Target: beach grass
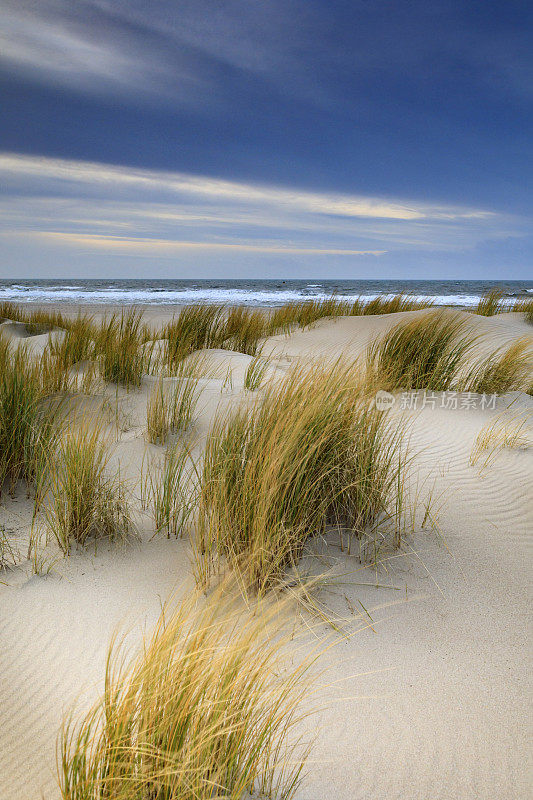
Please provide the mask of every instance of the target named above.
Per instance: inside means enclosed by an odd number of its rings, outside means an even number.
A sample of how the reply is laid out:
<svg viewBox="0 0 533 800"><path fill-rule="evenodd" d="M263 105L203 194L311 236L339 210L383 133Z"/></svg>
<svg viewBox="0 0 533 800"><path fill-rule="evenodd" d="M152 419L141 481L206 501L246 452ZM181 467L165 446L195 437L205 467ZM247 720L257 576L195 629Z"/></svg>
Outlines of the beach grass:
<svg viewBox="0 0 533 800"><path fill-rule="evenodd" d="M108 467L110 453L101 421L89 417L76 421L70 420L68 427L64 427L51 448L41 454L36 481L35 514L34 523L43 526L47 534L53 537L65 555L69 554L74 544L85 545L89 539L106 538L113 541L125 540L134 528L126 495L125 483L118 470L114 475Z"/></svg>
<svg viewBox="0 0 533 800"><path fill-rule="evenodd" d="M261 386L269 363L258 354L253 359L249 364L246 370L244 378L244 388L248 391L255 391Z"/></svg>
<svg viewBox="0 0 533 800"><path fill-rule="evenodd" d="M68 717L58 743L58 768L62 800L146 800L151 797L170 800L242 800L246 797L291 800L298 788L309 749L296 728L305 715L301 705L309 689L308 662L291 663L282 652L288 637L280 631L282 616L276 603L269 607L259 605L250 613L236 609L233 595L224 586L206 598L196 594L182 601L176 609L165 608L150 639L145 641L137 656L128 661L121 646L112 646L107 659L104 694L100 702L78 722Z"/></svg>
<svg viewBox="0 0 533 800"><path fill-rule="evenodd" d="M7 483L10 494L14 493L18 481L25 480L28 485L32 483L35 477L36 465L42 451L49 447L54 435L55 424L57 420L59 402L46 402L46 395L40 365L29 357L25 347L21 346L12 352L5 341L0 337L0 497L3 486Z"/></svg>
<svg viewBox="0 0 533 800"><path fill-rule="evenodd" d="M533 370L533 348L530 338L523 337L509 345L498 349L483 359L473 364L460 381L460 389L464 391L491 394L502 394L509 391L518 390L526 391L530 383Z"/></svg>
<svg viewBox="0 0 533 800"><path fill-rule="evenodd" d="M165 341L164 364L168 375L172 375L184 358L198 350L220 347L223 340L224 312L223 306L212 304L199 304L184 307L177 317L163 327L162 335Z"/></svg>
<svg viewBox="0 0 533 800"><path fill-rule="evenodd" d="M201 393L198 380L198 373L201 369L204 359L200 356L193 357L182 363L176 372L174 380L174 387L170 395L169 410L169 418L170 430L174 433L179 433L187 430L193 421L194 415Z"/></svg>
<svg viewBox="0 0 533 800"><path fill-rule="evenodd" d="M395 295L381 295L368 301L361 297L349 300L340 299L334 294L321 300L305 300L288 303L278 308L274 309L270 316L267 334L288 333L295 327L305 328L324 318L346 316L378 315L418 310L431 307L433 302L418 300L402 293Z"/></svg>
<svg viewBox="0 0 533 800"><path fill-rule="evenodd" d="M383 387L392 390L429 389L437 391L450 389L457 377L476 341L475 337L465 330L465 322L457 315L437 310L405 323L401 322L380 338L371 343L366 352L367 373L376 381L381 382Z"/></svg>
<svg viewBox="0 0 533 800"><path fill-rule="evenodd" d="M171 385L161 377L152 389L147 406L147 437L150 442L156 444L164 444L169 433L179 433L185 431L190 427L201 392L198 380L198 373L201 369L204 362L203 357L194 355L189 358L181 361L176 365Z"/></svg>
<svg viewBox="0 0 533 800"><path fill-rule="evenodd" d="M95 351L98 358L102 377L105 381L123 385L127 388L140 386L144 374L147 368L147 352L142 346L145 342L145 330L142 320L142 312L133 308L123 311L119 314L112 314L109 318L105 319L96 334Z"/></svg>
<svg viewBox="0 0 533 800"><path fill-rule="evenodd" d="M189 450L179 443L167 448L162 461L153 459L145 469L143 464L142 489L141 498L144 508L150 508L154 518L156 532L164 532L168 536L180 537L186 532L188 522L194 510L196 496L194 484L195 468L191 464Z"/></svg>
<svg viewBox="0 0 533 800"><path fill-rule="evenodd" d="M492 316L504 310L503 293L501 289L495 288L486 293L479 301L475 310L476 314L484 316Z"/></svg>
<svg viewBox="0 0 533 800"><path fill-rule="evenodd" d="M530 430L531 422L531 415L514 414L507 412L495 418L482 428L475 440L470 457L470 465L475 466L483 457L482 470L491 465L499 452L503 449L525 449L533 443Z"/></svg>
<svg viewBox="0 0 533 800"><path fill-rule="evenodd" d="M525 298L527 299L517 299L512 309L512 310L519 313L523 313L525 321L533 325L533 299Z"/></svg>
<svg viewBox="0 0 533 800"><path fill-rule="evenodd" d="M364 301L359 299L353 303L351 314L358 315L361 313L367 315L379 315L420 310L433 307L433 300L418 300L407 294L400 293L395 295L379 295L375 298L369 301Z"/></svg>
<svg viewBox="0 0 533 800"><path fill-rule="evenodd" d="M388 429L383 414L375 409L353 364L338 362L332 366L323 364L295 368L279 383L269 384L253 405L216 420L208 439L200 482L198 533L195 543L197 579L206 584L226 563L241 576L241 583L261 594L283 581L287 570L297 565L307 538L323 531L327 525L346 527L354 536L361 536L382 517L389 514L391 498L402 467L400 436Z"/></svg>
<svg viewBox="0 0 533 800"><path fill-rule="evenodd" d="M154 385L150 394L147 405L147 424L146 435L149 443L163 445L170 430L170 424L168 410L168 400L167 393L163 379L161 377Z"/></svg>

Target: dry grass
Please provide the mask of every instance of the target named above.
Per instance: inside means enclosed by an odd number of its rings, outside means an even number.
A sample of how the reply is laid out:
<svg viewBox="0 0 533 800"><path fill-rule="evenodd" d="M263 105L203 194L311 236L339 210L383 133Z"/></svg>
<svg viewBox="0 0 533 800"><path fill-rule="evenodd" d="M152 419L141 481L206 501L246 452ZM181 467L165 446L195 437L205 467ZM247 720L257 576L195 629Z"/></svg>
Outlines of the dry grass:
<svg viewBox="0 0 533 800"><path fill-rule="evenodd" d="M366 357L368 375L387 389L430 389L435 391L448 390L453 384L475 342L475 336L465 331L465 323L459 316L441 311L434 311L405 323L401 322L382 337L371 344L367 350Z"/></svg>
<svg viewBox="0 0 533 800"><path fill-rule="evenodd" d="M351 312L353 316L361 313L368 315L386 314L420 310L432 307L432 301L419 301L405 294L401 293L396 295L381 295L370 301L364 302L360 300L355 302Z"/></svg>
<svg viewBox="0 0 533 800"><path fill-rule="evenodd" d="M113 477L108 469L109 449L102 431L102 425L98 420L86 419L79 422L69 420L69 428L64 428L53 447L43 453L38 468L35 508L35 524L42 523L48 535L52 535L64 554L68 554L74 544L84 545L89 538L105 537L111 540L124 540L132 529L132 521L127 501L124 482L118 471Z"/></svg>
<svg viewBox="0 0 533 800"><path fill-rule="evenodd" d="M148 441L153 444L164 444L170 429L168 410L168 399L163 379L159 379L152 389L147 406L147 428L146 433Z"/></svg>
<svg viewBox="0 0 533 800"><path fill-rule="evenodd" d="M224 310L222 305L192 305L183 308L176 318L165 326L162 332L163 337L166 341L165 351L163 359L167 374L173 374L176 369L184 358L198 350L209 348L220 347L223 336Z"/></svg>
<svg viewBox="0 0 533 800"><path fill-rule="evenodd" d="M196 548L198 581L205 582L220 569L224 560L241 576L242 584L261 593L284 580L285 571L298 562L307 538L323 530L329 524L348 528L355 536L360 536L390 513L392 494L403 466L399 435L387 429L385 420L368 399L353 366L339 363L332 366L316 365L308 369L296 368L281 382L269 385L253 406L216 421L208 439L201 479L198 529Z"/></svg>
<svg viewBox="0 0 533 800"><path fill-rule="evenodd" d="M491 394L500 394L514 390L526 390L531 380L533 365L533 350L530 338L523 338L514 342L505 348L500 348L490 355L474 364L461 379L459 388L464 391Z"/></svg>
<svg viewBox="0 0 533 800"><path fill-rule="evenodd" d="M16 566L20 559L20 554L17 549L12 543L3 525L0 525L0 571L10 569Z"/></svg>
<svg viewBox="0 0 533 800"><path fill-rule="evenodd" d="M262 312L241 306L229 309L225 321L223 332L224 338L220 345L224 348L254 356L257 352L259 342L267 333L267 316Z"/></svg>
<svg viewBox="0 0 533 800"><path fill-rule="evenodd" d="M194 483L195 467L191 464L189 451L179 444L166 450L163 461L153 459L145 471L143 467L141 500L144 508L151 507L157 532L164 532L168 536L181 536L186 532L187 526L193 512L196 499Z"/></svg>
<svg viewBox="0 0 533 800"><path fill-rule="evenodd" d="M169 412L170 430L175 434L186 430L190 427L201 392L199 387L197 375L201 367L202 358L194 358L183 363L176 373L175 385L170 397Z"/></svg>
<svg viewBox="0 0 533 800"><path fill-rule="evenodd" d="M31 484L35 477L36 465L43 451L51 446L55 433L60 401L46 403L46 389L39 363L32 362L23 346L10 353L7 343L0 337L0 497L3 486L7 481L10 494L14 492L17 482L22 479Z"/></svg>
<svg viewBox="0 0 533 800"><path fill-rule="evenodd" d="M416 300L404 294L394 295L383 295L367 301L359 297L351 301L342 300L333 295L322 300L311 300L289 303L274 310L269 319L268 331L269 335L275 334L280 332L287 333L294 327L307 327L320 319L328 317L371 315L386 314L417 310L430 307L433 303Z"/></svg>
<svg viewBox="0 0 533 800"><path fill-rule="evenodd" d="M305 676L310 664L291 665L282 655L286 637L279 634L280 612L276 606L256 608L254 613L239 613L224 586L207 600L197 595L183 601L175 611L165 609L154 632L136 657L127 662L121 649L113 646L108 654L104 694L100 702L76 725L70 720L65 725L58 745L58 769L63 800L210 800L242 800L247 796L285 800L292 799L300 781L308 749L294 730L305 714L299 707L310 685Z"/></svg>
<svg viewBox="0 0 533 800"><path fill-rule="evenodd" d="M256 355L247 368L244 378L244 388L249 391L255 391L260 387L265 375L269 363L259 355Z"/></svg>
<svg viewBox="0 0 533 800"><path fill-rule="evenodd" d="M150 442L156 444L164 444L168 433L179 433L185 431L190 427L201 392L197 376L202 366L204 360L200 357L194 357L178 363L172 386L167 386L162 378L153 387L147 406L147 437Z"/></svg>
<svg viewBox="0 0 533 800"><path fill-rule="evenodd" d="M103 322L96 334L95 349L99 362L102 376L106 381L124 385L128 388L140 386L144 374L147 369L149 354L142 346L145 342L145 329L142 322L142 313L134 308L127 311L123 310L120 315L114 314Z"/></svg>
<svg viewBox="0 0 533 800"><path fill-rule="evenodd" d="M476 314L484 316L491 316L501 312L505 307L503 300L503 292L499 289L493 289L481 297L475 310Z"/></svg>
<svg viewBox="0 0 533 800"><path fill-rule="evenodd" d="M484 457L481 469L485 469L492 464L499 452L503 449L525 449L531 446L532 442L530 428L531 416L514 415L506 413L497 417L482 428L475 441L470 456L470 463L473 467Z"/></svg>
<svg viewBox="0 0 533 800"><path fill-rule="evenodd" d="M526 322L533 324L533 299L525 298L527 299L522 299L516 300L512 310L516 312L523 313Z"/></svg>

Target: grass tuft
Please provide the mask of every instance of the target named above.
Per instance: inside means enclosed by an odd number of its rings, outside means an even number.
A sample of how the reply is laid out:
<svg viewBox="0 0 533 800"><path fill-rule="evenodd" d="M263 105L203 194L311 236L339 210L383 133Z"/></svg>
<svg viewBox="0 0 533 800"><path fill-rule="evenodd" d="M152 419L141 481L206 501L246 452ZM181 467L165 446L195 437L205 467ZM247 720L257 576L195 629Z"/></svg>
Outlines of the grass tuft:
<svg viewBox="0 0 533 800"><path fill-rule="evenodd" d="M476 308L475 313L484 316L492 316L504 310L503 293L501 289L492 289L482 297L480 299Z"/></svg>
<svg viewBox="0 0 533 800"><path fill-rule="evenodd" d="M161 377L153 387L147 405L147 437L149 442L155 444L164 444L170 429L170 425L168 411L168 400L163 379Z"/></svg>
<svg viewBox="0 0 533 800"><path fill-rule="evenodd" d="M512 416L507 413L496 418L482 428L475 441L471 452L470 463L474 467L484 455L485 457L481 469L485 469L491 464L502 449L527 449L532 443L530 432L530 417L519 415Z"/></svg>
<svg viewBox="0 0 533 800"><path fill-rule="evenodd" d="M361 536L390 512L390 502L402 468L399 436L387 429L385 419L368 400L353 366L338 362L332 368L319 364L307 369L298 367L279 383L269 385L253 406L216 420L208 439L200 485L198 536L196 541L197 579L206 583L220 568L224 560L240 575L243 585L255 588L260 594L284 580L285 571L297 564L307 538L324 530L327 525L346 527L356 536Z"/></svg>
<svg viewBox="0 0 533 800"><path fill-rule="evenodd" d="M47 533L53 536L64 554L69 554L74 543L84 546L89 538L105 537L111 540L124 540L132 529L132 521L126 497L124 482L119 473L113 476L108 473L109 452L106 441L102 437L102 426L98 421L85 419L64 429L51 451L44 453L39 465L36 496L36 518L39 510Z"/></svg>
<svg viewBox="0 0 533 800"><path fill-rule="evenodd" d="M244 377L244 388L249 391L255 391L260 387L265 375L269 363L258 355L257 354L249 364Z"/></svg>
<svg viewBox="0 0 533 800"><path fill-rule="evenodd" d="M17 482L24 479L29 486L35 478L36 466L42 452L51 446L55 433L60 401L48 400L39 363L33 362L24 347L20 347L12 353L6 343L0 336L0 495L7 481L10 494L14 493Z"/></svg>
<svg viewBox="0 0 533 800"><path fill-rule="evenodd" d="M193 305L184 307L176 318L166 325L163 330L163 336L166 341L164 360L167 373L172 375L183 359L198 350L210 348L220 347L223 340L223 305Z"/></svg>
<svg viewBox="0 0 533 800"><path fill-rule="evenodd" d="M96 334L95 348L99 361L102 376L106 381L123 385L128 388L140 386L147 367L147 351L143 347L145 330L142 323L142 312L135 309L123 310L120 315L114 314L102 323L100 330Z"/></svg>
<svg viewBox="0 0 533 800"><path fill-rule="evenodd" d="M517 299L512 309L512 310L516 312L523 313L525 321L533 325L533 299L526 298L528 299Z"/></svg>
<svg viewBox="0 0 533 800"><path fill-rule="evenodd" d="M141 499L144 507L150 506L153 514L157 532L165 532L168 538L172 535L176 537L183 535L193 511L195 500L195 494L191 482L191 471L187 469L189 461L189 453L186 448L178 445L167 449L162 463L152 460L142 478L142 495Z"/></svg>
<svg viewBox="0 0 533 800"><path fill-rule="evenodd" d="M501 394L515 390L526 390L531 380L533 361L533 350L530 339L523 337L505 348L500 348L482 360L475 363L461 380L460 388L464 391L491 394Z"/></svg>
<svg viewBox="0 0 533 800"><path fill-rule="evenodd" d="M203 362L203 358L194 357L180 362L171 387L166 387L162 378L153 387L147 406L147 437L150 442L156 444L164 444L168 433L179 433L188 429L191 424L201 392L197 376Z"/></svg>
<svg viewBox="0 0 533 800"><path fill-rule="evenodd" d="M459 316L440 311L434 311L405 323L400 323L368 347L366 357L368 374L381 383L383 387L391 389L431 389L437 391L448 390L451 386L475 342L475 337L465 331L465 323Z"/></svg>
<svg viewBox="0 0 533 800"><path fill-rule="evenodd" d="M289 637L279 633L279 609L257 607L254 614L235 611L234 600L220 589L206 600L197 594L183 601L175 611L165 609L150 640L144 644L138 656L127 662L122 648L113 646L108 654L104 694L100 702L76 726L70 718L64 726L58 747L58 766L62 800L147 800L153 798L172 800L241 800L248 796L290 800L298 788L309 748L293 733L305 714L299 708L310 682L305 676L310 664L290 664L281 650Z"/></svg>

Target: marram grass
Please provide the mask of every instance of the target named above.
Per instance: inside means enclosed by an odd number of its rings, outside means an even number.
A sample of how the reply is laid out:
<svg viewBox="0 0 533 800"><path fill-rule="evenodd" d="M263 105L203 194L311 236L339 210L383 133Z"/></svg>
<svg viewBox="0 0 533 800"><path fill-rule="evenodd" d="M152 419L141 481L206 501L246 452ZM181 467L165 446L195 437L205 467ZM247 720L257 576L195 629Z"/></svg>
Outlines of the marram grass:
<svg viewBox="0 0 533 800"><path fill-rule="evenodd" d="M187 529L187 525L193 512L196 499L194 478L196 469L190 460L189 451L179 443L166 450L162 461L153 458L145 469L143 464L141 487L141 500L144 508L151 508L157 533L164 532L168 536L182 536Z"/></svg>
<svg viewBox="0 0 533 800"><path fill-rule="evenodd" d="M490 394L501 394L515 390L521 390L526 391L533 375L533 347L531 339L524 337L505 347L501 347L485 358L473 364L460 381L460 390Z"/></svg>
<svg viewBox="0 0 533 800"><path fill-rule="evenodd" d="M481 297L475 310L476 314L484 316L492 316L504 310L503 295L502 290L496 288L488 292L482 297Z"/></svg>
<svg viewBox="0 0 533 800"><path fill-rule="evenodd" d="M168 410L168 392L165 387L164 381L160 378L153 386L147 404L147 426L146 433L148 441L153 444L164 444L167 436L170 430L170 426Z"/></svg>
<svg viewBox="0 0 533 800"><path fill-rule="evenodd" d="M324 531L327 525L346 528L360 538L383 518L390 517L395 489L405 465L399 431L390 430L383 414L375 409L353 365L338 362L333 365L318 364L294 369L281 382L269 384L253 405L216 420L209 436L200 481L199 515L195 545L197 579L204 584L226 564L241 576L241 584L253 588L260 594L284 581L286 570L297 564L308 537Z"/></svg>
<svg viewBox="0 0 533 800"><path fill-rule="evenodd" d="M39 363L32 360L23 346L11 352L5 341L0 336L0 496L6 482L11 495L15 490L18 481L25 480L28 485L34 481L37 464L43 452L49 449L56 433L60 402L47 399L47 390Z"/></svg>
<svg viewBox="0 0 533 800"><path fill-rule="evenodd" d="M164 444L169 433L178 433L186 431L192 423L201 392L198 380L198 374L203 363L201 358L193 357L180 362L176 367L175 376L170 380L164 381L161 377L153 387L147 405L147 437L150 442L156 444Z"/></svg>
<svg viewBox="0 0 533 800"><path fill-rule="evenodd" d="M110 318L104 320L96 335L95 348L99 361L101 373L104 380L126 386L127 388L140 386L144 374L147 368L149 353L142 346L145 342L145 332L142 322L142 313L134 308L129 310L123 310L120 315L113 314Z"/></svg>
<svg viewBox="0 0 533 800"><path fill-rule="evenodd" d="M223 586L206 599L197 594L185 600L174 610L165 607L153 634L136 657L128 661L120 647L112 647L108 655L103 698L76 724L72 718L66 721L58 745L58 768L62 800L241 800L250 797L290 800L298 788L309 747L298 735L297 727L305 715L301 705L309 688L309 661L291 665L282 652L288 638L279 631L281 614L277 605L257 606L254 613L238 611L228 586Z"/></svg>
<svg viewBox="0 0 533 800"><path fill-rule="evenodd" d="M512 309L513 311L518 312L524 314L524 318L527 323L533 324L533 299L525 298L527 299L517 299Z"/></svg>
<svg viewBox="0 0 533 800"><path fill-rule="evenodd" d="M38 468L34 524L44 527L46 534L53 537L65 555L69 554L74 544L82 546L90 539L105 537L111 541L124 540L132 531L133 526L124 482L119 473L112 474L108 467L109 449L99 421L88 418L76 421L64 428L52 447L42 454Z"/></svg>
<svg viewBox="0 0 533 800"><path fill-rule="evenodd" d="M464 366L476 342L476 337L466 330L465 322L460 316L441 311L431 311L424 315L405 322L401 322L380 338L376 339L367 349L366 358L368 376L381 383L383 387L392 390L430 389L437 391L448 390L453 386L459 372Z"/></svg>
<svg viewBox="0 0 533 800"><path fill-rule="evenodd" d="M474 466L482 459L481 471L491 465L500 451L504 449L516 450L521 449L526 449L533 444L531 429L532 416L518 413L513 414L508 411L492 420L483 427L477 436L471 451L470 460L470 465Z"/></svg>
<svg viewBox="0 0 533 800"><path fill-rule="evenodd" d="M268 362L258 354L250 362L246 370L244 378L244 388L249 391L255 391L261 386L267 370Z"/></svg>

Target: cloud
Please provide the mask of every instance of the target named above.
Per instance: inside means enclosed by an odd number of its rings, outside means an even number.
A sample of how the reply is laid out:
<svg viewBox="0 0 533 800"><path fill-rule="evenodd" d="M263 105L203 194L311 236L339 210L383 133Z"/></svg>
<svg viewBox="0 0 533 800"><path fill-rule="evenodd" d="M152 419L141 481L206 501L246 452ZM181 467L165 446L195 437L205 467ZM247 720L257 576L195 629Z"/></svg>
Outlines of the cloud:
<svg viewBox="0 0 533 800"><path fill-rule="evenodd" d="M38 82L75 88L99 94L123 94L138 98L162 98L177 104L202 106L206 110L232 95L226 87L246 84L246 78L274 87L281 94L331 107L342 100L345 80L363 84L372 79L393 81L408 73L422 83L438 76L441 68L459 63L482 84L486 83L504 95L510 90L530 97L531 85L528 63L528 31L517 25L487 27L469 19L459 3L443 1L437 12L423 0L414 0L406 11L402 3L388 4L386 16L380 3L331 4L304 0L265 0L261 3L237 0L214 3L209 0L91 0L1 0L0 59L10 70L21 71Z"/></svg>
<svg viewBox="0 0 533 800"><path fill-rule="evenodd" d="M271 187L190 175L182 173L107 165L89 162L26 156L5 153L0 155L0 174L7 180L13 180L21 185L28 181L33 188L48 181L54 187L73 188L80 194L93 188L109 192L110 187L117 197L124 191L164 196L172 195L192 199L196 197L212 202L276 207L302 212L343 217L392 219L397 220L422 220L487 219L495 215L487 210L432 206L427 204L396 202L378 198L311 192L294 189Z"/></svg>
<svg viewBox="0 0 533 800"><path fill-rule="evenodd" d="M353 256L364 255L379 256L385 254L387 250L353 250L295 247L283 245L263 244L235 243L171 240L136 237L104 236L95 234L87 235L59 232L35 232L30 235L37 239L48 240L56 243L111 251L157 253L161 251L166 252L179 252L183 250L197 250L208 251L213 250L286 255L348 255Z"/></svg>
<svg viewBox="0 0 533 800"><path fill-rule="evenodd" d="M0 181L5 188L0 208L2 240L12 248L58 247L66 256L83 253L142 256L168 258L174 255L201 259L202 254L246 254L269 257L346 256L369 258L402 252L467 251L490 239L522 236L527 222L480 208L433 205L416 201L303 190L296 187L267 186L168 171L142 169L88 162L0 153Z"/></svg>

